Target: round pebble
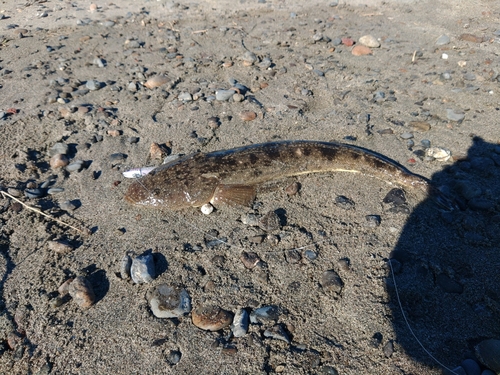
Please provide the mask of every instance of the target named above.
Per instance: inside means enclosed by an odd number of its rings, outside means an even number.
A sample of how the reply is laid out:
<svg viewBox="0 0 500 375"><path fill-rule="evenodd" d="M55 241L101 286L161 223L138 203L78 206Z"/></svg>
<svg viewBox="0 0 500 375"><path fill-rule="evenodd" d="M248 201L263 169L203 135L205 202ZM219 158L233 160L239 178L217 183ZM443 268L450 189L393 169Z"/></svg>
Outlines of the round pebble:
<svg viewBox="0 0 500 375"><path fill-rule="evenodd" d="M380 47L380 43L379 42L374 36L370 35L366 35L361 37L360 37L358 41L361 45L372 48L378 48Z"/></svg>
<svg viewBox="0 0 500 375"><path fill-rule="evenodd" d="M59 254L66 254L72 251L73 250L73 246L72 246L68 243L64 241L49 241L48 244L49 249Z"/></svg>
<svg viewBox="0 0 500 375"><path fill-rule="evenodd" d="M241 120L246 121L253 121L257 116L257 114L255 112L251 111L244 111L240 113L240 116Z"/></svg>
<svg viewBox="0 0 500 375"><path fill-rule="evenodd" d="M378 215L367 215L365 216L366 222L366 226L371 228L378 227L381 223L381 217Z"/></svg>
<svg viewBox="0 0 500 375"><path fill-rule="evenodd" d="M336 271L332 270L327 270L321 275L320 284L325 290L332 291L336 293L340 293L342 290L344 284L342 280Z"/></svg>
<svg viewBox="0 0 500 375"><path fill-rule="evenodd" d="M438 46L440 46L445 45L450 43L450 38L446 35L442 35L436 40L435 44Z"/></svg>
<svg viewBox="0 0 500 375"><path fill-rule="evenodd" d="M61 142L57 142L59 143L54 144L49 151L49 155L52 156L53 156L57 154L67 154L68 152L68 148L69 148L67 144Z"/></svg>
<svg viewBox="0 0 500 375"><path fill-rule="evenodd" d="M461 111L451 109L447 109L447 118L452 121L456 121L457 122L463 120L465 116L465 113Z"/></svg>
<svg viewBox="0 0 500 375"><path fill-rule="evenodd" d="M481 342L475 347L476 358L477 357L481 363L491 370L495 372L500 373L500 339L489 339Z"/></svg>
<svg viewBox="0 0 500 375"><path fill-rule="evenodd" d="M214 210L214 206L212 204L208 203L202 205L200 209L203 214L207 215L211 214Z"/></svg>
<svg viewBox="0 0 500 375"><path fill-rule="evenodd" d="M52 157L49 163L52 169L53 168L54 169L66 167L69 163L69 161L68 157L64 154L57 154L53 156Z"/></svg>
<svg viewBox="0 0 500 375"><path fill-rule="evenodd" d="M89 281L80 275L73 280L69 286L69 291L68 289L70 295L77 304L82 308L88 308L94 304L95 300L95 295L92 287Z"/></svg>
<svg viewBox="0 0 500 375"><path fill-rule="evenodd" d="M211 331L217 331L227 327L232 323L233 319L233 314L216 306L198 306L192 313L192 321L195 326L201 329Z"/></svg>
<svg viewBox="0 0 500 375"><path fill-rule="evenodd" d="M352 52L351 50L352 55L357 56L371 55L373 54L372 50L368 47L361 45L355 45L357 46L353 47Z"/></svg>
<svg viewBox="0 0 500 375"><path fill-rule="evenodd" d="M403 133L400 136L401 138L407 140L405 139L410 139L414 137L415 136L411 133L407 132Z"/></svg>
<svg viewBox="0 0 500 375"><path fill-rule="evenodd" d="M461 366L465 371L467 375L481 375L481 371L480 367L478 363L472 359L464 359L466 360L462 361Z"/></svg>
<svg viewBox="0 0 500 375"><path fill-rule="evenodd" d="M354 40L350 38L346 37L342 38L341 39L342 44L348 47L352 46L353 44L354 46Z"/></svg>
<svg viewBox="0 0 500 375"><path fill-rule="evenodd" d="M85 86L88 90L93 91L99 90L102 86L102 83L96 80L90 80L88 81L87 81Z"/></svg>
<svg viewBox="0 0 500 375"><path fill-rule="evenodd" d="M82 160L76 160L66 166L66 171L71 173L72 172L77 172L83 169L84 163Z"/></svg>
<svg viewBox="0 0 500 375"><path fill-rule="evenodd" d="M132 260L131 270L130 271L132 280L138 284L144 283L148 283L152 282L156 275L155 272L155 266L153 256L150 254L146 254L137 257Z"/></svg>
<svg viewBox="0 0 500 375"><path fill-rule="evenodd" d="M166 76L162 75L156 75L154 76L149 78L143 85L147 88L151 89L162 86L162 85L166 84L169 80Z"/></svg>
<svg viewBox="0 0 500 375"><path fill-rule="evenodd" d="M216 95L215 96L216 100L221 101L227 101L237 92L234 90L225 90L221 89L216 91Z"/></svg>
<svg viewBox="0 0 500 375"><path fill-rule="evenodd" d="M427 122L423 121L411 121L410 124L409 124L412 129L417 131L424 132L428 131L431 129L431 125Z"/></svg>
<svg viewBox="0 0 500 375"><path fill-rule="evenodd" d="M240 259L245 267L248 269L253 269L261 260L257 253L253 252L249 252L243 251L240 256Z"/></svg>
<svg viewBox="0 0 500 375"><path fill-rule="evenodd" d="M190 312L191 310L191 300L189 295L185 289L183 288L172 286L165 284L161 284L156 287L151 295L149 301L151 309L154 315L159 318L177 318Z"/></svg>

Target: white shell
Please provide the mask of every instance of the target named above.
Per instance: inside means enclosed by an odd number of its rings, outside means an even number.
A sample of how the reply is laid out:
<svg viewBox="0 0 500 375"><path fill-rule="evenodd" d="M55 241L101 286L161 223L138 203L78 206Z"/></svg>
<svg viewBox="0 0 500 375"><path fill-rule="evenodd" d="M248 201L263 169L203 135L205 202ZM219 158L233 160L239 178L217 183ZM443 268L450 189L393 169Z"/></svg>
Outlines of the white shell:
<svg viewBox="0 0 500 375"><path fill-rule="evenodd" d="M445 162L449 160L451 157L451 151L447 150L447 149L435 147L432 147L426 150L426 156L430 156L436 159L437 160Z"/></svg>

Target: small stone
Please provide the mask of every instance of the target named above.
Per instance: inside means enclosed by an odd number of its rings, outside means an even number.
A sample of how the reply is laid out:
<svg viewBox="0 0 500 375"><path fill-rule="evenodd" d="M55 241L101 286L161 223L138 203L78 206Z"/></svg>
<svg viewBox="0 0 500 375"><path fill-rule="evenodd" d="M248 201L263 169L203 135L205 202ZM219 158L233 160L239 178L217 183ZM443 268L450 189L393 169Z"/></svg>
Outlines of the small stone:
<svg viewBox="0 0 500 375"><path fill-rule="evenodd" d="M459 36L459 39L464 41L468 41L474 43L481 43L487 40L487 38L483 37L479 37L475 35L468 33L464 33Z"/></svg>
<svg viewBox="0 0 500 375"><path fill-rule="evenodd" d="M217 331L227 327L232 323L233 318L233 314L216 306L198 306L192 313L192 321L195 326L201 329L211 331Z"/></svg>
<svg viewBox="0 0 500 375"><path fill-rule="evenodd" d="M138 89L136 82L133 81L131 82L127 85L127 90L131 92L136 92Z"/></svg>
<svg viewBox="0 0 500 375"><path fill-rule="evenodd" d="M191 310L191 302L190 297L186 290L182 288L168 285L166 284L160 284L154 290L149 301L151 309L154 315L159 318L177 318L189 313Z"/></svg>
<svg viewBox="0 0 500 375"><path fill-rule="evenodd" d="M450 38L446 35L442 35L436 40L435 44L438 46L440 46L445 45L450 43Z"/></svg>
<svg viewBox="0 0 500 375"><path fill-rule="evenodd" d="M401 138L407 140L412 138L415 136L412 133L406 132L400 135Z"/></svg>
<svg viewBox="0 0 500 375"><path fill-rule="evenodd" d="M373 53L371 49L365 46L361 45L355 45L357 46L353 47L352 52L351 50L352 55L357 56L372 55Z"/></svg>
<svg viewBox="0 0 500 375"><path fill-rule="evenodd" d="M472 359L464 359L466 360L462 361L461 366L465 371L467 375L481 375L481 371L480 367L478 363Z"/></svg>
<svg viewBox="0 0 500 375"><path fill-rule="evenodd" d="M96 80L90 80L88 81L87 81L85 86L88 90L93 91L99 90L102 86L102 83Z"/></svg>
<svg viewBox="0 0 500 375"><path fill-rule="evenodd" d="M215 98L216 96L216 100L221 101L227 101L237 92L234 90L224 90L220 89L222 90L217 90L216 93Z"/></svg>
<svg viewBox="0 0 500 375"><path fill-rule="evenodd" d="M257 116L257 114L255 112L251 111L244 111L240 113L240 116L241 120L246 121L253 121Z"/></svg>
<svg viewBox="0 0 500 375"><path fill-rule="evenodd" d="M68 201L64 201L59 204L59 208L64 211L71 212L72 212L77 208L76 205L71 202L72 201L66 200Z"/></svg>
<svg viewBox="0 0 500 375"><path fill-rule="evenodd" d="M131 271L132 259L127 253L122 259L120 265L120 277L124 280L128 280L131 276Z"/></svg>
<svg viewBox="0 0 500 375"><path fill-rule="evenodd" d="M380 43L379 42L374 36L370 35L366 35L361 37L360 37L358 41L361 45L372 48L378 48L380 47Z"/></svg>
<svg viewBox="0 0 500 375"><path fill-rule="evenodd" d="M241 337L245 335L247 333L249 325L249 316L246 310L241 308L239 309L238 309L234 316L233 321L231 327L234 337Z"/></svg>
<svg viewBox="0 0 500 375"><path fill-rule="evenodd" d="M401 206L405 204L406 203L406 199L405 194L403 190L398 188L392 188L388 193L385 197L384 196L383 202L387 204L392 204L395 206Z"/></svg>
<svg viewBox="0 0 500 375"><path fill-rule="evenodd" d="M54 144L49 151L49 155L52 156L54 156L58 154L67 154L69 148L67 144L61 142L57 142L59 143Z"/></svg>
<svg viewBox="0 0 500 375"><path fill-rule="evenodd" d="M249 51L246 51L242 57L241 59L248 64L245 65L251 65L258 60L257 56L253 52Z"/></svg>
<svg viewBox="0 0 500 375"><path fill-rule="evenodd" d="M280 314L280 310L278 306L274 305L264 306L255 310L250 313L250 322L253 324L264 323L278 320Z"/></svg>
<svg viewBox="0 0 500 375"><path fill-rule="evenodd" d="M173 366L180 362L182 355L182 354L180 351L176 350L172 350L166 355L166 359L169 364Z"/></svg>
<svg viewBox="0 0 500 375"><path fill-rule="evenodd" d="M354 46L354 40L350 38L346 37L342 38L341 39L342 44L343 44L348 47L352 46L353 44Z"/></svg>
<svg viewBox="0 0 500 375"><path fill-rule="evenodd" d="M259 219L259 227L263 230L267 232L275 231L280 229L280 219L278 215L277 215L275 211L270 211Z"/></svg>
<svg viewBox="0 0 500 375"><path fill-rule="evenodd" d="M214 210L213 204L207 203L203 205L202 205L200 209L203 214L207 215L211 214Z"/></svg>
<svg viewBox="0 0 500 375"><path fill-rule="evenodd" d="M154 88L159 87L169 82L169 80L166 76L162 75L156 75L150 78L142 85L149 89L153 89Z"/></svg>
<svg viewBox="0 0 500 375"><path fill-rule="evenodd" d="M332 291L336 293L340 293L342 290L344 284L337 272L333 270L328 270L324 272L323 273L321 277L320 284L325 290Z"/></svg>
<svg viewBox="0 0 500 375"><path fill-rule="evenodd" d="M431 157L439 161L445 162L449 160L451 157L451 151L448 150L443 148L436 147L432 147L427 149L425 153L427 157Z"/></svg>
<svg viewBox="0 0 500 375"><path fill-rule="evenodd" d="M243 224L251 226L259 226L259 218L257 215L249 213L250 214L242 215L240 219Z"/></svg>
<svg viewBox="0 0 500 375"><path fill-rule="evenodd" d="M192 95L188 92L183 92L178 95L178 100L186 102L190 101L194 100L193 99Z"/></svg>
<svg viewBox="0 0 500 375"><path fill-rule="evenodd" d="M299 191L301 186L300 183L295 181L295 182L292 183L285 188L285 192L288 196L292 196L296 195Z"/></svg>
<svg viewBox="0 0 500 375"><path fill-rule="evenodd" d="M72 172L79 172L84 166L84 162L81 160L76 160L66 166L66 171L71 173Z"/></svg>
<svg viewBox="0 0 500 375"><path fill-rule="evenodd" d="M383 348L383 352L386 358L390 358L394 352L394 345L392 340L386 343Z"/></svg>
<svg viewBox="0 0 500 375"><path fill-rule="evenodd" d="M123 153L114 153L110 155L109 158L111 162L119 162L124 161L127 157L127 155Z"/></svg>
<svg viewBox="0 0 500 375"><path fill-rule="evenodd" d="M60 285L58 289L58 294L59 292L60 296L66 296L68 293L69 295L69 287L71 283L72 283L74 279L72 278L70 278Z"/></svg>
<svg viewBox="0 0 500 375"><path fill-rule="evenodd" d="M379 226L381 223L381 217L378 215L367 215L365 216L366 222L366 226L370 228L374 228Z"/></svg>
<svg viewBox="0 0 500 375"><path fill-rule="evenodd" d="M53 168L54 169L66 167L69 163L69 161L68 157L64 154L57 154L53 156L52 157L49 163L52 169Z"/></svg>
<svg viewBox="0 0 500 375"><path fill-rule="evenodd" d="M73 250L73 246L72 246L68 243L65 241L49 241L48 244L49 249L59 254L66 254L72 251Z"/></svg>
<svg viewBox="0 0 500 375"><path fill-rule="evenodd" d="M271 328L264 331L264 336L267 337L275 339L284 341L290 344L291 342L289 335L281 324L276 324L278 325L275 325Z"/></svg>
<svg viewBox="0 0 500 375"><path fill-rule="evenodd" d="M104 68L105 66L106 65L104 60L100 58L96 58L93 60L93 64L100 68Z"/></svg>
<svg viewBox="0 0 500 375"><path fill-rule="evenodd" d="M253 252L249 252L243 251L240 256L240 259L245 267L249 269L253 269L261 260L257 253Z"/></svg>
<svg viewBox="0 0 500 375"><path fill-rule="evenodd" d="M413 130L423 132L429 131L431 129L431 125L427 122L423 121L411 121L409 125Z"/></svg>
<svg viewBox="0 0 500 375"><path fill-rule="evenodd" d="M154 142L153 142L150 147L149 152L149 158L152 160L164 160L166 156L167 156L169 152L168 148L164 145ZM166 163L165 160L164 163Z"/></svg>
<svg viewBox="0 0 500 375"><path fill-rule="evenodd" d="M148 283L152 282L156 275L155 272L155 266L153 256L150 254L146 254L137 257L132 260L131 271L131 277L134 282L138 284L144 283Z"/></svg>
<svg viewBox="0 0 500 375"><path fill-rule="evenodd" d="M286 260L288 263L295 264L300 262L302 258L301 254L298 250L294 249L290 250L287 250L285 254Z"/></svg>
<svg viewBox="0 0 500 375"><path fill-rule="evenodd" d="M311 261L317 259L318 256L317 253L311 250L306 250L304 253L304 255L307 259Z"/></svg>
<svg viewBox="0 0 500 375"><path fill-rule="evenodd" d="M88 308L94 304L95 300L95 295L92 287L88 280L81 276L78 276L73 280L69 286L69 294L78 305L82 308Z"/></svg>
<svg viewBox="0 0 500 375"><path fill-rule="evenodd" d="M346 197L341 195L342 196L337 196L335 199L335 204L340 207L346 210L349 210L354 208L355 206L355 202L350 199Z"/></svg>
<svg viewBox="0 0 500 375"><path fill-rule="evenodd" d="M465 116L465 113L462 111L455 110L451 109L447 109L447 118L452 121L456 121L457 122L463 120Z"/></svg>
<svg viewBox="0 0 500 375"><path fill-rule="evenodd" d="M476 356L481 363L488 368L497 373L500 373L500 339L489 339L481 342L475 347Z"/></svg>

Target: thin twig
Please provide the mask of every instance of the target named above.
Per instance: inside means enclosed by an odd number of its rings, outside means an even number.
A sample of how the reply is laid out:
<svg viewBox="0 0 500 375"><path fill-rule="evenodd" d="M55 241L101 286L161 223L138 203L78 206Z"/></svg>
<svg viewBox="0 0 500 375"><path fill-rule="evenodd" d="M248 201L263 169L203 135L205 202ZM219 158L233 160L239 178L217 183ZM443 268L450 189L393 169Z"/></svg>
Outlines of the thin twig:
<svg viewBox="0 0 500 375"><path fill-rule="evenodd" d="M6 192L2 191L0 191L0 192L4 197L6 196L10 198L19 203L28 209L33 211L46 217L63 225L71 228L83 234L86 232L82 230L62 221L45 213L40 210L35 208L28 205Z"/></svg>

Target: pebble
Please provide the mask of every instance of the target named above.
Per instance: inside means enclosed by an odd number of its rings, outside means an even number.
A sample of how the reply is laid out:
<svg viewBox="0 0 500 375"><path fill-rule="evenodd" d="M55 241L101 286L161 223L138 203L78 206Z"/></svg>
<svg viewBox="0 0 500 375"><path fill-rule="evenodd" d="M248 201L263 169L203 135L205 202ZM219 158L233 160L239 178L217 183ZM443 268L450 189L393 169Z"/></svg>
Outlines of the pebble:
<svg viewBox="0 0 500 375"><path fill-rule="evenodd" d="M120 277L124 280L128 280L131 276L131 271L132 259L129 254L125 254L121 261L120 266Z"/></svg>
<svg viewBox="0 0 500 375"><path fill-rule="evenodd" d="M380 226L381 222L381 217L378 215L367 215L365 216L366 222L366 226L372 228Z"/></svg>
<svg viewBox="0 0 500 375"><path fill-rule="evenodd" d="M341 208L347 210L353 209L355 206L355 202L350 199L346 197L341 195L342 196L337 196L335 199L335 204Z"/></svg>
<svg viewBox="0 0 500 375"><path fill-rule="evenodd" d="M67 296L65 295L69 294L69 287L71 283L72 283L74 279L72 277L61 284L58 289L58 293L62 296Z"/></svg>
<svg viewBox="0 0 500 375"><path fill-rule="evenodd" d="M102 83L96 80L88 80L85 86L88 90L93 91L99 90L102 86Z"/></svg>
<svg viewBox="0 0 500 375"><path fill-rule="evenodd" d="M232 98L234 102L242 102L244 99L245 98L244 95L237 93L233 95ZM250 120L244 120L247 121L252 121Z"/></svg>
<svg viewBox="0 0 500 375"><path fill-rule="evenodd" d="M411 121L409 124L409 125L413 130L423 132L429 131L431 129L431 125L427 122L423 121Z"/></svg>
<svg viewBox="0 0 500 375"><path fill-rule="evenodd" d="M67 154L69 148L67 144L61 142L57 142L59 143L54 144L49 151L49 155L52 156L54 156L58 154Z"/></svg>
<svg viewBox="0 0 500 375"><path fill-rule="evenodd" d="M368 47L361 45L355 45L357 46L353 47L352 52L351 50L352 55L357 56L371 55L373 54L372 50Z"/></svg>
<svg viewBox="0 0 500 375"><path fill-rule="evenodd" d="M195 326L201 329L211 331L217 331L227 327L232 323L233 319L233 314L230 312L220 308L216 306L198 306L192 313L192 321Z"/></svg>
<svg viewBox="0 0 500 375"><path fill-rule="evenodd" d="M451 151L448 150L443 148L436 147L432 147L427 149L425 153L427 157L431 157L439 161L445 162L449 160L451 157Z"/></svg>
<svg viewBox="0 0 500 375"><path fill-rule="evenodd" d="M264 330L264 336L270 338L284 341L290 344L291 342L290 338L284 327L280 324L276 324L278 325L274 325L272 328Z"/></svg>
<svg viewBox="0 0 500 375"><path fill-rule="evenodd" d="M257 56L253 52L249 51L246 51L242 57L241 59L243 60L244 64L245 65L249 66L251 65L258 60Z"/></svg>
<svg viewBox="0 0 500 375"><path fill-rule="evenodd" d="M405 204L406 203L406 199L405 194L403 190L398 188L394 188L389 191L385 197L384 196L383 202L387 204L392 204L395 206L400 206Z"/></svg>
<svg viewBox="0 0 500 375"><path fill-rule="evenodd" d="M180 362L182 355L182 354L180 351L176 350L170 350L166 357L167 362L171 365L175 365Z"/></svg>
<svg viewBox="0 0 500 375"><path fill-rule="evenodd" d="M68 212L72 212L77 208L76 205L71 202L72 201L66 200L68 201L64 201L59 204L60 209L61 209Z"/></svg>
<svg viewBox="0 0 500 375"><path fill-rule="evenodd" d="M257 115L255 112L251 111L244 111L240 113L240 119L247 122L249 121L253 121L257 116Z"/></svg>
<svg viewBox="0 0 500 375"><path fill-rule="evenodd" d="M130 271L132 280L137 284L148 283L152 282L156 275L155 272L155 266L153 256L150 254L144 254L133 259L132 262Z"/></svg>
<svg viewBox="0 0 500 375"><path fill-rule="evenodd" d="M211 214L214 210L214 206L212 204L208 203L202 205L200 209L203 214L207 215Z"/></svg>
<svg viewBox="0 0 500 375"><path fill-rule="evenodd" d="M465 113L461 111L451 109L447 109L447 118L452 121L456 121L457 122L463 120L465 116Z"/></svg>
<svg viewBox="0 0 500 375"><path fill-rule="evenodd" d="M165 284L161 284L156 287L150 297L149 301L151 309L154 315L159 318L177 318L189 313L191 310L191 300L187 291L183 288L172 286Z"/></svg>
<svg viewBox="0 0 500 375"><path fill-rule="evenodd" d="M292 183L285 188L285 192L288 196L292 196L296 195L299 191L301 186L300 183L295 181L295 182Z"/></svg>
<svg viewBox="0 0 500 375"><path fill-rule="evenodd" d="M234 316L233 321L231 326L231 330L235 338L236 337L241 337L245 335L247 333L249 325L249 315L245 309L239 308L241 309L238 309Z"/></svg>
<svg viewBox="0 0 500 375"><path fill-rule="evenodd" d="M57 154L53 156L52 157L49 163L52 169L53 168L54 169L66 167L69 163L69 161L68 157L64 154Z"/></svg>
<svg viewBox="0 0 500 375"><path fill-rule="evenodd" d="M420 144L421 142L421 144L424 148L428 148L431 147L431 141L427 139L422 139L424 140L421 140Z"/></svg>
<svg viewBox="0 0 500 375"><path fill-rule="evenodd" d="M485 366L491 370L495 372L500 373L500 339L489 339L481 342L475 347L475 351L477 359Z"/></svg>
<svg viewBox="0 0 500 375"><path fill-rule="evenodd" d="M380 47L380 43L379 42L374 36L370 35L366 35L361 37L360 37L358 41L361 45L372 48L378 48Z"/></svg>
<svg viewBox="0 0 500 375"><path fill-rule="evenodd" d="M94 304L95 300L95 295L92 287L89 281L85 277L79 276L73 280L69 286L68 292L75 302L82 308L88 308Z"/></svg>
<svg viewBox="0 0 500 375"><path fill-rule="evenodd" d="M275 231L280 229L280 219L276 212L271 210L260 218L258 226L263 230L267 232L270 232Z"/></svg>
<svg viewBox="0 0 500 375"><path fill-rule="evenodd" d="M445 45L450 43L450 38L446 35L441 35L436 41L435 45L440 46Z"/></svg>
<svg viewBox="0 0 500 375"><path fill-rule="evenodd" d="M58 254L66 254L72 251L73 250L73 246L71 246L68 242L64 241L49 241L48 244L49 249L53 251Z"/></svg>
<svg viewBox="0 0 500 375"><path fill-rule="evenodd" d="M134 81L130 82L127 86L127 90L131 92L136 92L138 90L137 83Z"/></svg>
<svg viewBox="0 0 500 375"><path fill-rule="evenodd" d="M414 137L413 133L405 132L400 135L401 138L406 140L409 139L413 138Z"/></svg>
<svg viewBox="0 0 500 375"><path fill-rule="evenodd" d="M253 252L249 252L243 251L240 256L240 259L245 267L248 269L253 269L261 260L257 253Z"/></svg>
<svg viewBox="0 0 500 375"><path fill-rule="evenodd" d="M332 291L336 293L340 293L342 290L344 284L342 280L336 271L332 270L326 270L328 271L324 271L322 275L321 274L320 284L325 290Z"/></svg>
<svg viewBox="0 0 500 375"><path fill-rule="evenodd" d="M481 375L481 371L480 367L478 363L472 359L464 359L466 360L462 361L461 366L465 371L467 375Z"/></svg>
<svg viewBox="0 0 500 375"><path fill-rule="evenodd" d="M32 189L26 189L24 193L27 198L30 199L35 199L43 197L46 193L47 192L43 189L36 188Z"/></svg>
<svg viewBox="0 0 500 375"><path fill-rule="evenodd" d="M149 78L143 85L147 88L151 89L162 86L163 85L169 82L169 80L166 76L162 75L156 75L154 76Z"/></svg>
<svg viewBox="0 0 500 375"><path fill-rule="evenodd" d="M81 160L76 160L66 166L66 171L71 173L72 172L79 172L84 166L84 162Z"/></svg>
<svg viewBox="0 0 500 375"><path fill-rule="evenodd" d="M264 323L272 321L277 321L280 314L280 310L278 306L274 305L270 305L268 306L264 306L259 308L255 310L250 313L250 323L255 324Z"/></svg>
<svg viewBox="0 0 500 375"><path fill-rule="evenodd" d="M216 95L215 96L216 100L221 101L227 101L237 92L234 90L225 90L221 89L216 91Z"/></svg>
<svg viewBox="0 0 500 375"><path fill-rule="evenodd" d="M317 259L318 256L317 253L311 250L306 250L304 253L304 255L307 259L311 261Z"/></svg>
<svg viewBox="0 0 500 375"><path fill-rule="evenodd" d="M394 345L392 340L386 343L383 348L383 352L386 358L390 358L394 352Z"/></svg>
<svg viewBox="0 0 500 375"><path fill-rule="evenodd" d="M341 42L346 46L350 47L350 46L354 45L354 40L350 38L346 37L342 38L341 37Z"/></svg>
<svg viewBox="0 0 500 375"><path fill-rule="evenodd" d="M100 68L104 68L106 64L106 63L103 59L99 58L95 58L93 61L93 64Z"/></svg>
<svg viewBox="0 0 500 375"><path fill-rule="evenodd" d="M190 101L194 100L193 99L192 95L188 92L183 92L178 95L178 100L186 102Z"/></svg>
<svg viewBox="0 0 500 375"><path fill-rule="evenodd" d="M110 161L114 162L118 162L123 161L128 157L126 154L122 153L114 153L109 156Z"/></svg>

